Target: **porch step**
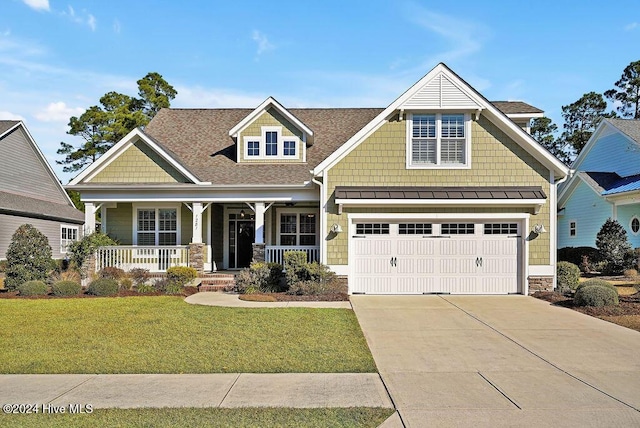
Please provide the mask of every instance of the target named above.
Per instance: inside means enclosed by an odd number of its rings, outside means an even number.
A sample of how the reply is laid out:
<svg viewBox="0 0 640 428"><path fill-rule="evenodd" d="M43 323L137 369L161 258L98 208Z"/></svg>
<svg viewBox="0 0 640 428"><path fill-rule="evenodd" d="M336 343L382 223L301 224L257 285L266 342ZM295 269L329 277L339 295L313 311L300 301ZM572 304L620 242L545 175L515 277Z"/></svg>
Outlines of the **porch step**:
<svg viewBox="0 0 640 428"><path fill-rule="evenodd" d="M206 274L200 276L201 282L199 286L199 291L233 291L235 287L235 275L228 273L212 273Z"/></svg>

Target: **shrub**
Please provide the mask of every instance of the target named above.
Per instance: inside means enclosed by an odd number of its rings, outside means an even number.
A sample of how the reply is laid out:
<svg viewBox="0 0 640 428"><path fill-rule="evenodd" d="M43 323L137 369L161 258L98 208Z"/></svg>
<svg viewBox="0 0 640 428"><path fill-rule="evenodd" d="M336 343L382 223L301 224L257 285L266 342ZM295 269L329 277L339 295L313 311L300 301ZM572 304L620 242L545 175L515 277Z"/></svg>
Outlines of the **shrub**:
<svg viewBox="0 0 640 428"><path fill-rule="evenodd" d="M590 279L578 285L577 289L576 287L576 292L581 289L592 286L597 286L609 288L617 293L617 288L613 285L605 280L594 278L595 279Z"/></svg>
<svg viewBox="0 0 640 428"><path fill-rule="evenodd" d="M328 266L316 262L310 263L305 263L303 271L308 280L318 282L325 283L329 283L335 280L335 273L330 270Z"/></svg>
<svg viewBox="0 0 640 428"><path fill-rule="evenodd" d="M117 242L115 241L107 235L102 233L97 232L85 236L80 240L71 243L68 248L68 252L70 256L70 260L75 267L80 268L83 264L89 255L93 254L97 249L99 247L117 245Z"/></svg>
<svg viewBox="0 0 640 428"><path fill-rule="evenodd" d="M579 306L589 306L600 307L614 305L619 305L618 292L606 286L596 285L591 285L577 289L574 299L574 305Z"/></svg>
<svg viewBox="0 0 640 428"><path fill-rule="evenodd" d="M156 291L156 287L154 285L145 282L138 284L136 287L136 291L143 294L155 292Z"/></svg>
<svg viewBox="0 0 640 428"><path fill-rule="evenodd" d="M169 281L175 283L181 287L186 285L190 282L197 277L197 272L195 268L183 266L175 266L167 269L166 274Z"/></svg>
<svg viewBox="0 0 640 428"><path fill-rule="evenodd" d="M638 276L638 271L635 269L628 269L624 270L623 274L625 277L626 278L632 280L636 280Z"/></svg>
<svg viewBox="0 0 640 428"><path fill-rule="evenodd" d="M117 294L119 289L119 285L117 281L113 279L105 278L101 278L91 281L87 289L87 294L99 296L108 296Z"/></svg>
<svg viewBox="0 0 640 428"><path fill-rule="evenodd" d="M25 282L32 280L46 281L48 273L53 268L52 250L48 242L48 238L37 229L29 224L19 226L13 235L6 253L7 264L6 273L5 286L8 290L12 291Z"/></svg>
<svg viewBox="0 0 640 428"><path fill-rule="evenodd" d="M135 286L139 287L143 284L147 283L150 277L149 269L139 268L135 268L130 270L128 274L133 281Z"/></svg>
<svg viewBox="0 0 640 428"><path fill-rule="evenodd" d="M290 287L287 293L295 295L312 295L331 294L339 292L336 282L323 282L313 281L307 280L309 281L300 281Z"/></svg>
<svg viewBox="0 0 640 428"><path fill-rule="evenodd" d="M131 290L133 287L133 283L132 279L126 276L119 280L119 289L122 290Z"/></svg>
<svg viewBox="0 0 640 428"><path fill-rule="evenodd" d="M30 280L32 281L27 281L17 287L18 291L21 296L27 296L48 295L48 288L47 284L43 281L37 280Z"/></svg>
<svg viewBox="0 0 640 428"><path fill-rule="evenodd" d="M236 276L235 280L237 291L242 294L251 294L259 292L266 288L270 277L270 269L266 263L257 262L259 263L252 263L249 268L242 269Z"/></svg>
<svg viewBox="0 0 640 428"><path fill-rule="evenodd" d="M288 288L300 281L307 279L303 273L304 267L307 262L307 254L303 251L288 251L284 253L283 257L285 277Z"/></svg>
<svg viewBox="0 0 640 428"><path fill-rule="evenodd" d="M0 260L0 273L4 273L6 271L7 265L7 261L5 260Z"/></svg>
<svg viewBox="0 0 640 428"><path fill-rule="evenodd" d="M102 268L98 273L98 276L101 278L114 279L118 281L125 277L125 271L117 267L111 266Z"/></svg>
<svg viewBox="0 0 640 428"><path fill-rule="evenodd" d="M172 281L167 277L163 277L165 278L160 278L156 280L153 286L157 291L167 294L180 294L183 289L183 285L177 282ZM147 288L143 287L143 290Z"/></svg>
<svg viewBox="0 0 640 428"><path fill-rule="evenodd" d="M620 274L624 269L632 266L634 262L633 251L627 237L627 233L621 224L616 220L609 218L605 222L596 236L596 245L602 258L607 263L604 266L603 273L611 275Z"/></svg>
<svg viewBox="0 0 640 428"><path fill-rule="evenodd" d="M72 281L66 280L56 281L52 286L52 293L56 296L72 296L80 294L82 290L82 287L79 282Z"/></svg>
<svg viewBox="0 0 640 428"><path fill-rule="evenodd" d="M68 269L63 271L54 273L51 278L51 282L53 283L61 281L70 281L80 283L81 279L80 273L76 270L72 269Z"/></svg>
<svg viewBox="0 0 640 428"><path fill-rule="evenodd" d="M569 262L563 261L557 262L557 287L560 292L565 292L571 290L575 290L579 283L580 272L579 268L574 264Z"/></svg>
<svg viewBox="0 0 640 428"><path fill-rule="evenodd" d="M599 261L598 250L592 247L565 247L557 250L557 256L559 261L567 261L574 264L579 266L585 261L584 257L586 257L587 263L594 263Z"/></svg>

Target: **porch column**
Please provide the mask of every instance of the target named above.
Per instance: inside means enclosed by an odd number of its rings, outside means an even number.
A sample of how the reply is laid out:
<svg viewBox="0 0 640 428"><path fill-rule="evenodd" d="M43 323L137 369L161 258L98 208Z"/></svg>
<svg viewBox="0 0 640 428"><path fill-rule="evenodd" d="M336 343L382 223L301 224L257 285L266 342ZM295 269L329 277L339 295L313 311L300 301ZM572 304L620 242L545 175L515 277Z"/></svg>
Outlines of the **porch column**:
<svg viewBox="0 0 640 428"><path fill-rule="evenodd" d="M255 212L255 238L254 243L259 244L264 244L265 240L264 239L264 232L265 206L265 202L256 202L254 210Z"/></svg>
<svg viewBox="0 0 640 428"><path fill-rule="evenodd" d="M84 235L89 235L94 233L96 228L96 223L95 216L96 208L93 202L85 202L84 231Z"/></svg>
<svg viewBox="0 0 640 428"><path fill-rule="evenodd" d="M202 222L203 204L198 202L194 202L192 208L192 214L193 218L192 225L193 225L192 232L192 236L191 243L199 244L203 242L202 233Z"/></svg>

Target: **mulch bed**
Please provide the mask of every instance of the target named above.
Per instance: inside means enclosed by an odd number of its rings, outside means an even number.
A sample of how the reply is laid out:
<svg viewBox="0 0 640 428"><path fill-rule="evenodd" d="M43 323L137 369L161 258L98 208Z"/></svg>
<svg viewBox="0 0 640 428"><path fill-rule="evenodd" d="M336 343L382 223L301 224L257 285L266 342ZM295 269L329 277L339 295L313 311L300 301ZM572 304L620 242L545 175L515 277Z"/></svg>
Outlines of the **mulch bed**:
<svg viewBox="0 0 640 428"><path fill-rule="evenodd" d="M591 316L598 317L614 316L629 315L640 316L640 292L630 296L619 296L620 303L618 306L594 307L582 307L574 306L572 298L556 292L546 292L538 291L531 296L550 302L554 305L569 308Z"/></svg>
<svg viewBox="0 0 640 428"><path fill-rule="evenodd" d="M252 293L254 294L240 295L242 300L253 301L280 301L284 302L289 301L349 301L349 296L345 293L337 293L314 295L294 295L283 293Z"/></svg>
<svg viewBox="0 0 640 428"><path fill-rule="evenodd" d="M90 295L83 292L81 294L73 296L55 296L51 294L39 296L20 296L17 291L0 291L0 299L65 299L88 298L98 298L103 296ZM146 293L139 293L133 290L121 290L115 295L104 297L133 297L156 296L166 295L164 293L157 291ZM197 287L190 287L184 287L183 292L180 294L185 297L194 294L198 292Z"/></svg>

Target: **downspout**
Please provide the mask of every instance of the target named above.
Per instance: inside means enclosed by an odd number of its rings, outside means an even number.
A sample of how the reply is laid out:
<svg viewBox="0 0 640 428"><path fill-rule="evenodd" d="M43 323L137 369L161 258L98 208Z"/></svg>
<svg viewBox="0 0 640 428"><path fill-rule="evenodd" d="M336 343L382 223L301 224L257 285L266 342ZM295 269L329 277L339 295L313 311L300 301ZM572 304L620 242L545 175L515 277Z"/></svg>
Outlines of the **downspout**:
<svg viewBox="0 0 640 428"><path fill-rule="evenodd" d="M313 175L313 171L309 171L312 173L311 182L319 186L319 197L320 229L319 249L320 259L320 263L326 264L326 261L323 256L324 252L325 242L324 238L326 233L326 216L324 212L324 207L325 203L323 195L323 183L317 180Z"/></svg>
<svg viewBox="0 0 640 428"><path fill-rule="evenodd" d="M569 170L569 174L556 182L553 172L551 173L551 177L553 180L554 203L555 207L553 207L554 211L554 215L552 217L553 224L552 226L553 240L552 238L553 251L551 251L552 261L554 268L557 266L557 251L558 241L557 218L558 190L558 186L573 176L575 170ZM554 271L553 280L553 289L555 290L557 287L557 276Z"/></svg>

